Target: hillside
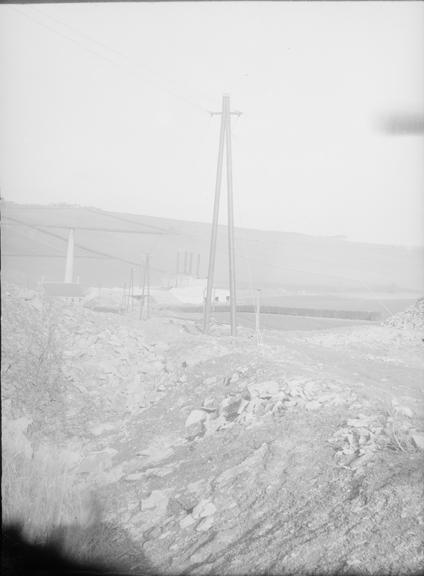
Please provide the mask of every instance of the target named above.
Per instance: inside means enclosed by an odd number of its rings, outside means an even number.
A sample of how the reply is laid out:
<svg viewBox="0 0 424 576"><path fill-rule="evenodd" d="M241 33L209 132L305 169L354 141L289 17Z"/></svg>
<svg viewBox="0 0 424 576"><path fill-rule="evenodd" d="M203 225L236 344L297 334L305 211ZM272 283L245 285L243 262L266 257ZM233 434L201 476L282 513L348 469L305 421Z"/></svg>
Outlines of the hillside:
<svg viewBox="0 0 424 576"><path fill-rule="evenodd" d="M73 226L79 227L75 232L75 274L84 285L119 286L128 281L131 267L136 266L136 284L141 277L141 264L146 252L150 253L152 283L167 285L175 276L178 252L193 252L193 272L196 268L198 253L200 257L199 276L206 277L210 231L210 224L174 220L140 215L108 212L92 208L64 205L21 205L9 202L2 202L2 255L3 273L15 281L33 283L43 277L47 280L63 280L67 230L59 227ZM350 242L339 237L318 237L294 233L245 229L237 228L236 233L236 262L239 288L250 288L300 290L327 292L382 292L422 291L424 284L424 249ZM216 284L225 286L227 282L227 240L225 227L219 227Z"/></svg>
<svg viewBox="0 0 424 576"><path fill-rule="evenodd" d="M7 527L20 521L24 539L30 544L58 543L67 562L85 563L85 573L133 575L239 575L324 574L331 575L423 574L424 550L422 545L424 456L423 329L415 326L346 326L330 330L284 331L264 330L260 344L251 328L240 329L237 339L229 336L228 326L213 325L209 335L201 332L199 323L163 315L140 322L137 315L98 313L75 303L51 302L39 292L4 284L2 302L2 487L3 521ZM32 560L17 558L32 568L16 574L33 573ZM86 569L94 563L103 570Z"/></svg>

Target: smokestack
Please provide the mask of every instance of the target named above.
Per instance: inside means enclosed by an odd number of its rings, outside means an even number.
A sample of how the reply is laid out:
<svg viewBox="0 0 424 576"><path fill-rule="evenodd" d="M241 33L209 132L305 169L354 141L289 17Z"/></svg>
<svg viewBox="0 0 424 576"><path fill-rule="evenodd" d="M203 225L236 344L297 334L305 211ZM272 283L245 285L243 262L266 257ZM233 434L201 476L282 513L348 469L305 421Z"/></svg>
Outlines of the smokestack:
<svg viewBox="0 0 424 576"><path fill-rule="evenodd" d="M200 254L197 254L196 272L196 277L199 278L200 276Z"/></svg>
<svg viewBox="0 0 424 576"><path fill-rule="evenodd" d="M189 275L192 275L193 259L193 254L191 251L189 254L189 269L188 271Z"/></svg>

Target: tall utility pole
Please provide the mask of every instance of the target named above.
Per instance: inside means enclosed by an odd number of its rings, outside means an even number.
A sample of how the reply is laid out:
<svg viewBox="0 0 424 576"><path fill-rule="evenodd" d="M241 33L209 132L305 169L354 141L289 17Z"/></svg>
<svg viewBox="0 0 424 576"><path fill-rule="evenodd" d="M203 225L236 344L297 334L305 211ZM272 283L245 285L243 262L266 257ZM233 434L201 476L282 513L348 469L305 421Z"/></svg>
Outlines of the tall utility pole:
<svg viewBox="0 0 424 576"><path fill-rule="evenodd" d="M221 115L221 121L216 179L214 204L208 270L206 298L204 309L204 333L208 331L212 297L215 265L217 233L218 229L219 205L221 188L224 150L224 145L226 145L226 161L227 183L228 211L228 233L229 267L230 305L231 329L231 335L235 336L237 331L236 322L236 292L235 269L234 234L233 207L232 172L231 127L231 115L240 115L240 112L231 112L230 107L230 98L228 94L224 94L222 102L222 112L210 113L213 115Z"/></svg>
<svg viewBox="0 0 424 576"><path fill-rule="evenodd" d="M150 255L146 253L146 282L147 286L146 301L146 318L149 319L150 317Z"/></svg>
<svg viewBox="0 0 424 576"><path fill-rule="evenodd" d="M69 230L68 239L65 270L65 274L64 283L72 283L73 281L74 254L74 231L72 228Z"/></svg>
<svg viewBox="0 0 424 576"><path fill-rule="evenodd" d="M226 166L227 180L228 222L228 238L229 260L229 273L231 328L231 335L236 336L236 292L235 269L234 223L233 204L232 171L232 157L231 134L231 124L230 105L229 96L228 98L226 111L227 119L226 139L227 159Z"/></svg>

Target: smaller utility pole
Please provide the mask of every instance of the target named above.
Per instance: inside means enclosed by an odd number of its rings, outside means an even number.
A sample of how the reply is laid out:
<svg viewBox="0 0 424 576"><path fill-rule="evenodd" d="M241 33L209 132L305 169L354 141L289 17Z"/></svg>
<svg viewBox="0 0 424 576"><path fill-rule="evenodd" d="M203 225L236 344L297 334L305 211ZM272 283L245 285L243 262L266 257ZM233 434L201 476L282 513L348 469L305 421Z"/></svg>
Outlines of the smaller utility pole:
<svg viewBox="0 0 424 576"><path fill-rule="evenodd" d="M192 274L193 260L193 252L190 252L189 255L189 260L188 273L191 277Z"/></svg>
<svg viewBox="0 0 424 576"><path fill-rule="evenodd" d="M122 310L123 312L126 308L126 283L123 284L122 299Z"/></svg>
<svg viewBox="0 0 424 576"><path fill-rule="evenodd" d="M74 230L70 228L68 236L67 252L66 257L65 276L64 283L72 283L73 281L74 254Z"/></svg>
<svg viewBox="0 0 424 576"><path fill-rule="evenodd" d="M131 268L130 273L130 288L129 292L130 300L130 307L131 311L133 311L134 303L134 297L133 299L134 293L134 270L135 269Z"/></svg>
<svg viewBox="0 0 424 576"><path fill-rule="evenodd" d="M256 334L258 335L260 331L260 300L261 290L257 288L256 295L256 300L255 321L255 326Z"/></svg>
<svg viewBox="0 0 424 576"><path fill-rule="evenodd" d="M178 282L180 271L180 251L177 251L176 271L176 279L175 286L178 287Z"/></svg>
<svg viewBox="0 0 424 576"><path fill-rule="evenodd" d="M140 320L144 320L145 299L146 285L146 268L145 263L144 261L143 270L143 271L142 292L140 301L139 318Z"/></svg>
<svg viewBox="0 0 424 576"><path fill-rule="evenodd" d="M150 255L146 253L146 277L147 291L146 298L147 296L146 303L146 318L149 319L150 317Z"/></svg>

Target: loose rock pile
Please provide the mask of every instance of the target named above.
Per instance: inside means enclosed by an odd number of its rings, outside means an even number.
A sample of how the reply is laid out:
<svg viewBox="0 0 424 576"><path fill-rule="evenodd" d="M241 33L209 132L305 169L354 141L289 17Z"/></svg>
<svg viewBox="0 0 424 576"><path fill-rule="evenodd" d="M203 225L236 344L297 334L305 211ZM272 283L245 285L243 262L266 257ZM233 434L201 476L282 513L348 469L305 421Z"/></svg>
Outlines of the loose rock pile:
<svg viewBox="0 0 424 576"><path fill-rule="evenodd" d="M389 326L401 329L405 329L424 330L424 298L420 298L413 306L411 306L404 311L394 315L386 320L385 324Z"/></svg>

